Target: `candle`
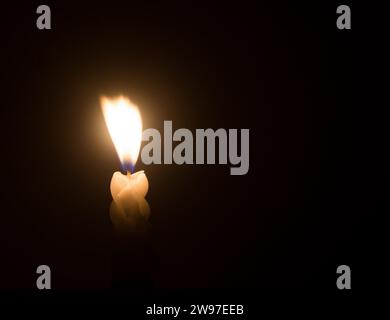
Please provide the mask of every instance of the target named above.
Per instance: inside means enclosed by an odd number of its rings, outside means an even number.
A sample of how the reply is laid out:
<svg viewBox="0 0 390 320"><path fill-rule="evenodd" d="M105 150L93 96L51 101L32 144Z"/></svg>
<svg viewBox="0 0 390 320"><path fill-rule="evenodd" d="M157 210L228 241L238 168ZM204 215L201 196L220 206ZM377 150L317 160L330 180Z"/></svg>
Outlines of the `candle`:
<svg viewBox="0 0 390 320"><path fill-rule="evenodd" d="M115 229L121 233L131 231L144 231L147 227L147 223L150 213L150 208L145 198L149 186L147 178L143 170L132 174L131 171L133 170L138 157L142 138L142 120L138 108L127 98L122 96L112 99L102 97L101 100L102 109L108 130L112 139L123 168L128 174L123 174L118 171L114 173L111 180L110 189L113 200L110 209L110 216Z"/></svg>
<svg viewBox="0 0 390 320"><path fill-rule="evenodd" d="M129 171L126 176L119 172L115 172L112 178L110 187L113 200L110 209L110 216L116 230L120 232L126 232L127 230L140 231L145 231L150 213L150 209L145 197L148 190L148 181L144 172L140 171L132 175Z"/></svg>

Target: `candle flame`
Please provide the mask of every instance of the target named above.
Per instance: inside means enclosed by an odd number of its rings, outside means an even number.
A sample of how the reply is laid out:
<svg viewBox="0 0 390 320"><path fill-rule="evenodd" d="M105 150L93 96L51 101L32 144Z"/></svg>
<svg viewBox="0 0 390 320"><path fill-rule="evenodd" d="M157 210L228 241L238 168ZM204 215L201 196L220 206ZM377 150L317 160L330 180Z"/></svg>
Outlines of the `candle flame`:
<svg viewBox="0 0 390 320"><path fill-rule="evenodd" d="M124 169L130 171L128 167L134 167L138 157L142 138L142 122L140 113L137 106L132 103L128 98L122 96L115 98L101 97L101 105L106 124L118 155Z"/></svg>

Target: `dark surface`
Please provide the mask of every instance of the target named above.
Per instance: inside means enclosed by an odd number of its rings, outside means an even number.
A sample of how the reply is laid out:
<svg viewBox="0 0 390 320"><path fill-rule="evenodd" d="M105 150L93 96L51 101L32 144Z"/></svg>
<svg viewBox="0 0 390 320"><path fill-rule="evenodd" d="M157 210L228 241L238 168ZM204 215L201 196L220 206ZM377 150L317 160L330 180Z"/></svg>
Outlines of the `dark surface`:
<svg viewBox="0 0 390 320"><path fill-rule="evenodd" d="M372 118L367 114L368 92L368 51L373 40L358 18L353 19L353 32L336 30L336 4L246 4L191 6L185 3L178 5L156 5L133 2L83 5L64 2L49 4L52 11L52 31L38 31L35 26L37 4L21 5L3 12L5 25L14 18L6 12L19 11L17 22L3 29L2 103L4 154L1 223L1 288L34 290L37 265L46 264L51 267L53 289L111 289L115 275L115 253L119 251L108 213L110 203L109 184L113 172L121 168L98 105L100 95L126 94L140 107L145 127L162 129L164 120L173 120L173 128L250 128L250 170L246 176L230 176L228 165L136 165L146 172L150 185L147 199L152 209L151 222L153 226L149 249L153 256L148 271L147 286L158 288L228 287L233 288L305 287L335 290L336 266L346 264L352 268L356 288L368 286L367 263L376 259L374 226L379 188L376 178L379 168L366 168L372 154L368 136ZM359 16L365 9L354 4L353 15ZM129 288L133 285L121 269ZM131 255L123 259L131 266Z"/></svg>

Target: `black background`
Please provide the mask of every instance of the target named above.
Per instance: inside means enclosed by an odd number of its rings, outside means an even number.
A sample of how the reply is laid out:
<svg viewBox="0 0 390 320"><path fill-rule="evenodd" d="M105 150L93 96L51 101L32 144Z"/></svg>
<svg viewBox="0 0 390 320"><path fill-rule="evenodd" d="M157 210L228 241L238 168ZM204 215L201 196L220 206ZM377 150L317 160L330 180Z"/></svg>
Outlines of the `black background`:
<svg viewBox="0 0 390 320"><path fill-rule="evenodd" d="M163 129L163 120L173 120L173 128L250 128L250 169L246 176L230 176L227 165L144 165L139 161L136 168L145 170L150 184L147 199L152 209L151 222L153 226L150 274L153 288L164 290L188 288L306 288L336 291L336 267L341 264L350 265L353 275L353 286L358 289L369 285L368 262L376 258L374 230L377 190L375 167L368 171L370 118L367 114L369 57L371 37L362 20L364 8L352 4L352 31L336 29L336 3L308 4L292 2L212 4L117 2L81 4L62 1L49 4L52 12L52 29L43 31L36 29L36 7L42 3L18 4L3 11L2 85L3 177L2 188L0 288L35 290L37 265L48 264L52 271L52 287L57 290L94 289L114 290L112 264L116 243L108 213L110 201L109 184L113 172L121 167L105 126L98 101L101 95L126 94L140 107L145 128Z"/></svg>

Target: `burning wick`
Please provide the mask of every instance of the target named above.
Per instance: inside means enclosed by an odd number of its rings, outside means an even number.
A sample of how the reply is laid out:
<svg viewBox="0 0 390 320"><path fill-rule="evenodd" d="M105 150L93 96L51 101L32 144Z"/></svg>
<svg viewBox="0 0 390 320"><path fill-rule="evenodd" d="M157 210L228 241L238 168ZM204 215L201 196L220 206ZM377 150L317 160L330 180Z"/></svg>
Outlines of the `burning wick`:
<svg viewBox="0 0 390 320"><path fill-rule="evenodd" d="M135 230L140 231L145 227L150 214L150 209L145 197L148 190L148 181L144 171L139 171L133 174L134 167L138 157L142 138L142 120L138 108L125 97L120 97L112 99L101 97L101 106L108 130L112 139L123 168L128 174L123 174L118 171L113 174L110 185L110 189L113 200L110 209L110 216L115 228L119 231Z"/></svg>

